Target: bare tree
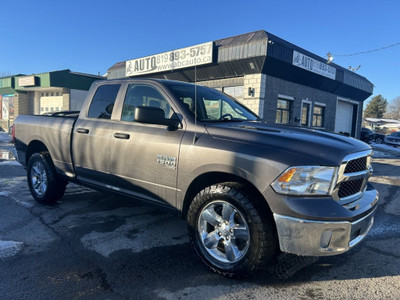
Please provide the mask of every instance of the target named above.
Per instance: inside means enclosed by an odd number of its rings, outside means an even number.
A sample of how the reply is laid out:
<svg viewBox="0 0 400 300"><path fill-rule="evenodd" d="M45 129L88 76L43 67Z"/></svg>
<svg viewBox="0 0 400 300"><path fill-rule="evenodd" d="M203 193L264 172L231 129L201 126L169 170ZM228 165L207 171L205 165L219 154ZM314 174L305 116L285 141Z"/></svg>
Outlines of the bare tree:
<svg viewBox="0 0 400 300"><path fill-rule="evenodd" d="M400 96L393 99L389 102L388 109L384 116L385 116L385 118L400 120Z"/></svg>
<svg viewBox="0 0 400 300"><path fill-rule="evenodd" d="M11 73L7 71L0 71L0 77L4 77L11 76Z"/></svg>

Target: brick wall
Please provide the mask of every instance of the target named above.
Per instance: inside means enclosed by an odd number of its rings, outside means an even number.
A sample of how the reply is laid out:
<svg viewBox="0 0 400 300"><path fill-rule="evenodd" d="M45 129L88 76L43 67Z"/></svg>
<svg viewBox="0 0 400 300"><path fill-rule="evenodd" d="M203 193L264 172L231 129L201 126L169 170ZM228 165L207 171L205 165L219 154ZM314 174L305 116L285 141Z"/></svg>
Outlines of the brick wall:
<svg viewBox="0 0 400 300"><path fill-rule="evenodd" d="M62 110L70 110L70 90L68 89L63 89L62 93L63 101L63 106Z"/></svg>
<svg viewBox="0 0 400 300"><path fill-rule="evenodd" d="M330 131L334 131L337 101L337 95L329 93L319 90L287 81L267 75L266 78L266 93L264 109L264 118L268 121L275 122L276 116L277 98L281 95L293 97L291 124L297 125L301 122L295 122L295 118L301 118L301 110L302 100L307 100L315 104L315 102L326 104L325 113L324 129Z"/></svg>
<svg viewBox="0 0 400 300"><path fill-rule="evenodd" d="M31 93L18 93L17 102L16 100L17 105L17 109L15 109L16 115L21 114L27 115L33 113L33 98L31 101L32 96Z"/></svg>
<svg viewBox="0 0 400 300"><path fill-rule="evenodd" d="M266 74L252 74L250 75L245 75L244 80L244 95L243 104L247 106L251 110L262 118L264 118L265 107L266 87Z"/></svg>

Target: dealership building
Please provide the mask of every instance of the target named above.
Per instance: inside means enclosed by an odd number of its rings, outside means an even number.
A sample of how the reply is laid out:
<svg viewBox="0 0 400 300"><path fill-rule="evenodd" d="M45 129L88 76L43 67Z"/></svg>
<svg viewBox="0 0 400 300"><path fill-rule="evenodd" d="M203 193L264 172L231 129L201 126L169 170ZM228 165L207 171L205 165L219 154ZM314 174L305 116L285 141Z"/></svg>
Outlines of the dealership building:
<svg viewBox="0 0 400 300"><path fill-rule="evenodd" d="M267 122L301 126L348 134L354 137L359 137L361 128L363 103L373 92L373 84L364 77L325 59L265 31L262 30L157 54L116 63L108 70L107 79L130 77L146 77L168 79L190 82L214 88L233 96L256 113Z"/></svg>
<svg viewBox="0 0 400 300"><path fill-rule="evenodd" d="M87 74L72 72L68 70L56 71L30 75L17 75L4 77L0 78L0 127L7 131L12 124L14 119L20 114L36 115L55 112L65 110L80 110L87 92L91 85L95 80L104 79L104 77Z"/></svg>

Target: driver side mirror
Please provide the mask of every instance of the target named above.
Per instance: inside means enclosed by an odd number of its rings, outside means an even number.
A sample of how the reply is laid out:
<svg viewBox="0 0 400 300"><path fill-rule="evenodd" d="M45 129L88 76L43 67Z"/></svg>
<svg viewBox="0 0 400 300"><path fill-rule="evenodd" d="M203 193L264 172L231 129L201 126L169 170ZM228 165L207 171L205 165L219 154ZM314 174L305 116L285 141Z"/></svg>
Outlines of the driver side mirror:
<svg viewBox="0 0 400 300"><path fill-rule="evenodd" d="M169 119L165 118L165 111L160 108L153 107L147 106L137 106L135 109L134 116L134 120L137 122L143 123L163 125L168 126L169 130L174 130L178 129L179 125L179 120L175 118Z"/></svg>

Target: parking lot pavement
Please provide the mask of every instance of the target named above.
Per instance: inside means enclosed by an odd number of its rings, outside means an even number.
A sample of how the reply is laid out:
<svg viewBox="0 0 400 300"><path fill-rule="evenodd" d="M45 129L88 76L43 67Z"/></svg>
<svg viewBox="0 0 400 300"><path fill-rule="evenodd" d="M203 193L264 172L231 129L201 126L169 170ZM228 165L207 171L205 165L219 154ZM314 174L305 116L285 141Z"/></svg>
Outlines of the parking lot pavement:
<svg viewBox="0 0 400 300"><path fill-rule="evenodd" d="M11 158L0 160L0 299L206 299L400 299L400 196L400 160L392 154L388 156L378 155L373 159L374 175L371 180L380 193L381 201L377 212L374 226L366 240L349 252L339 256L318 258L306 258L284 255L279 258L280 263L251 278L238 280L227 279L212 273L205 268L190 247L186 232L186 224L179 216L154 207L137 203L131 200L70 184L63 199L54 205L46 206L36 203L30 195L27 186L24 169ZM0 151L11 147L0 135Z"/></svg>

